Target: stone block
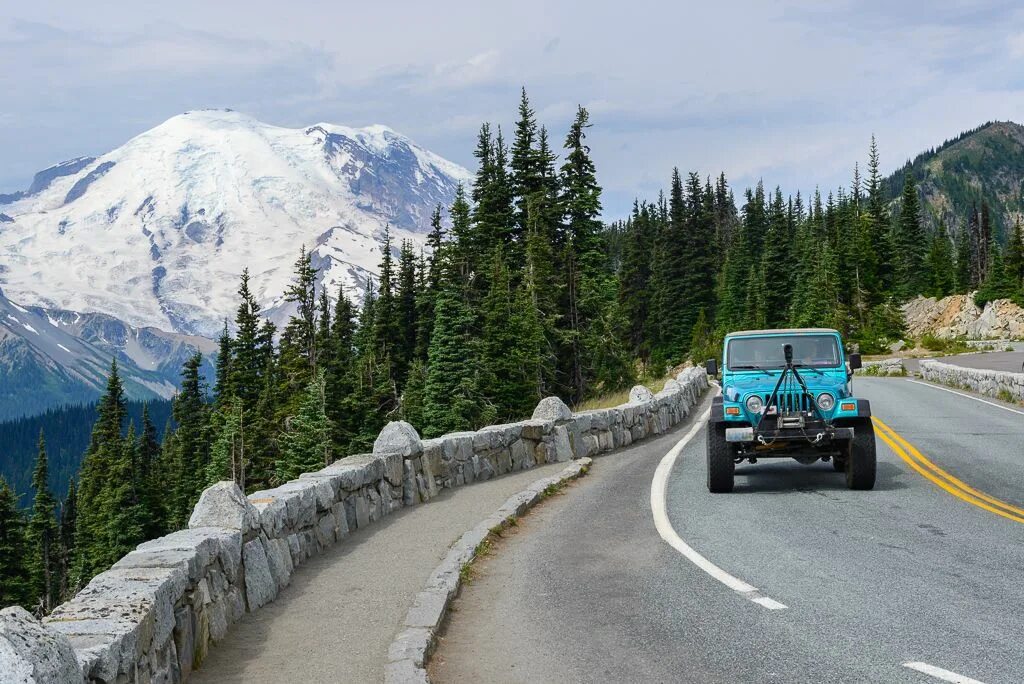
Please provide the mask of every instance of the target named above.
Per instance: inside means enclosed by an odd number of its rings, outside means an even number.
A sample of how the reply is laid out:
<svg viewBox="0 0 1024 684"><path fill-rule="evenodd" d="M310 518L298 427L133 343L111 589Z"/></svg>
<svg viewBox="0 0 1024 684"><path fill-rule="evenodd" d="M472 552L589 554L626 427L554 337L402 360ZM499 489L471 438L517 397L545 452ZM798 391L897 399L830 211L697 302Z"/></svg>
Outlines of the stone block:
<svg viewBox="0 0 1024 684"><path fill-rule="evenodd" d="M279 588L272 575L265 549L260 539L255 539L243 545L243 563L245 571L245 584L248 609L250 613L275 599Z"/></svg>
<svg viewBox="0 0 1024 684"><path fill-rule="evenodd" d="M83 673L70 640L66 635L48 628L21 607L14 606L0 610L0 679L11 684L51 684L76 683L83 681Z"/></svg>
<svg viewBox="0 0 1024 684"><path fill-rule="evenodd" d="M527 439L538 441L542 440L544 436L549 434L554 426L554 421L537 419L521 422L521 437Z"/></svg>
<svg viewBox="0 0 1024 684"><path fill-rule="evenodd" d="M373 447L374 455L391 454L398 454L403 457L417 456L422 453L422 447L420 436L412 425L404 421L390 421L382 430L375 441Z"/></svg>
<svg viewBox="0 0 1024 684"><path fill-rule="evenodd" d="M214 484L203 491L193 511L188 524L188 528L217 527L240 530L244 535L259 528L259 514L235 483L230 481L223 481Z"/></svg>
<svg viewBox="0 0 1024 684"><path fill-rule="evenodd" d="M558 397L546 397L539 402L532 415L532 420L563 421L571 419L573 415L568 406Z"/></svg>
<svg viewBox="0 0 1024 684"><path fill-rule="evenodd" d="M629 395L629 399L631 403L643 403L651 401L654 397L654 396L650 389L642 385L637 385L632 388Z"/></svg>

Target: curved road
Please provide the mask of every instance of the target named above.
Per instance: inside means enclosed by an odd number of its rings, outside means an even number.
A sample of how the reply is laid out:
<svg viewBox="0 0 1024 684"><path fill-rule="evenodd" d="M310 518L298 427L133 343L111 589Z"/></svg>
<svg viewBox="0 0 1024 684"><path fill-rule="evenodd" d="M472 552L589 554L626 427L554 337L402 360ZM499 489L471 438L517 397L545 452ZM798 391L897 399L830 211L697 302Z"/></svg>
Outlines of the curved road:
<svg viewBox="0 0 1024 684"><path fill-rule="evenodd" d="M905 379L856 379L858 393L869 398L890 444L879 438L878 483L872 492L850 492L828 463L808 467L780 459L738 467L735 493L711 496L705 488L704 429L691 421L667 436L597 460L590 476L526 518L462 593L432 666L434 682L456 682L942 682L1018 684L1024 675L1024 414ZM652 480L660 463L688 432L693 437L681 450L665 486L665 513L673 531L689 546L728 573L758 589L760 593L742 596L694 564L660 536L652 514ZM746 599L769 596L763 605Z"/></svg>

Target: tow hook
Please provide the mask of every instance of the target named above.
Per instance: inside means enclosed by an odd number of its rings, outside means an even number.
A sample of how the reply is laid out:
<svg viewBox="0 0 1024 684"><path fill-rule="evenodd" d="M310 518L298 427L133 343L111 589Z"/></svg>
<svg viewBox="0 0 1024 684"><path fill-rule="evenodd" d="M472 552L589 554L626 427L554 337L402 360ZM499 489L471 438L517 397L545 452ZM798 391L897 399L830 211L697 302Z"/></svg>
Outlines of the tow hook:
<svg viewBox="0 0 1024 684"><path fill-rule="evenodd" d="M814 439L813 444L817 444L820 443L825 436L825 432L821 432L817 433Z"/></svg>

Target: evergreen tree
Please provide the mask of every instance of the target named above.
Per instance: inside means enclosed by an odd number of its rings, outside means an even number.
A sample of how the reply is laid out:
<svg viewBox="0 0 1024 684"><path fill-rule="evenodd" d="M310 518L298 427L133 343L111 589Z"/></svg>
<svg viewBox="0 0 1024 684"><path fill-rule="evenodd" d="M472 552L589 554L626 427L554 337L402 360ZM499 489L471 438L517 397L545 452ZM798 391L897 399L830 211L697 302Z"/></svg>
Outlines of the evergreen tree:
<svg viewBox="0 0 1024 684"><path fill-rule="evenodd" d="M324 369L319 369L307 387L297 413L293 418L288 428L282 435L282 450L276 473L278 482L285 482L296 478L303 473L318 470L331 462L331 424L326 412L326 385Z"/></svg>
<svg viewBox="0 0 1024 684"><path fill-rule="evenodd" d="M1012 284L1016 286L1018 303L1024 304L1024 236L1021 225L1018 219L1009 238L1005 258L1006 275Z"/></svg>
<svg viewBox="0 0 1024 684"><path fill-rule="evenodd" d="M894 224L894 233L893 246L896 250L895 258L896 262L895 277L901 297L908 297L921 293L924 287L923 277L924 253L926 243L920 213L920 205L913 175L906 173L899 218Z"/></svg>
<svg viewBox="0 0 1024 684"><path fill-rule="evenodd" d="M483 370L487 395L496 412L498 420L509 421L523 418L531 412L540 398L538 388L542 334L532 299L526 294L513 290L501 250L497 249L493 255L489 290L483 302L482 331Z"/></svg>
<svg viewBox="0 0 1024 684"><path fill-rule="evenodd" d="M535 204L545 191L544 168L545 160L537 146L538 129L534 111L530 106L525 89L523 87L519 108L519 118L516 125L514 140L511 150L511 187L515 202L515 224L513 239L518 243L524 243L531 218L530 204Z"/></svg>
<svg viewBox="0 0 1024 684"><path fill-rule="evenodd" d="M206 482L213 482L231 479L245 492L247 462L246 449L248 445L245 430L245 411L239 398L232 397L218 408L211 416L210 425L210 432L213 437L210 448L210 458L206 468Z"/></svg>
<svg viewBox="0 0 1024 684"><path fill-rule="evenodd" d="M75 535L77 512L77 492L74 479L69 482L68 491L61 506L59 525L59 560L59 576L58 600L67 600L74 593L69 583L75 554Z"/></svg>
<svg viewBox="0 0 1024 684"><path fill-rule="evenodd" d="M108 479L101 505L101 514L105 523L105 537L101 542L101 554L103 569L110 566L146 539L145 530L147 522L142 504L134 466L139 447L133 423L121 443L120 453L113 453L106 475Z"/></svg>
<svg viewBox="0 0 1024 684"><path fill-rule="evenodd" d="M590 308L602 300L598 293L604 288L602 268L604 260L602 250L600 213L601 209L600 195L601 191L596 179L596 170L585 141L587 129L591 126L587 110L580 106L565 141L566 158L561 170L562 199L561 204L564 214L564 227L566 238L563 261L566 281L565 352L562 365L567 393L573 402L578 402L587 394L593 370L584 347L586 337L596 338L586 330L598 317L598 312Z"/></svg>
<svg viewBox="0 0 1024 684"><path fill-rule="evenodd" d="M31 555L29 566L31 573L31 594L38 603L43 614L49 613L59 602L59 572L58 533L56 515L56 502L49 490L48 481L48 462L44 435L40 432L39 443L39 452L33 477L34 500L27 530L27 537Z"/></svg>
<svg viewBox="0 0 1024 684"><path fill-rule="evenodd" d="M491 412L482 395L480 383L482 373L477 341L474 331L474 317L467 303L453 264L448 263L447 255L442 254L442 276L435 307L435 324L430 343L423 404L423 434L427 437L436 437L447 433L475 428L484 422Z"/></svg>
<svg viewBox="0 0 1024 684"><path fill-rule="evenodd" d="M19 605L31 607L31 578L25 562L28 556L25 538L25 523L22 515L18 508L16 497L4 478L0 477L0 607Z"/></svg>
<svg viewBox="0 0 1024 684"><path fill-rule="evenodd" d="M952 249L944 223L940 222L938 227L932 238L926 258L925 268L927 272L928 283L925 293L936 298L941 298L951 294L955 286L956 272L954 266Z"/></svg>
<svg viewBox="0 0 1024 684"><path fill-rule="evenodd" d="M171 477L174 486L169 498L169 523L173 527L185 524L202 491L209 483L207 476L207 466L209 462L209 449L208 432L209 408L206 398L205 382L200 373L202 355L197 353L186 361L183 367L181 388L174 400L173 415L178 427L174 434L175 451Z"/></svg>
<svg viewBox="0 0 1024 684"><path fill-rule="evenodd" d="M403 386L409 369L416 352L416 336L418 325L418 311L417 307L418 291L415 253L411 242L403 241L400 252L397 286L397 322L399 334L396 343L396 381L399 387Z"/></svg>
<svg viewBox="0 0 1024 684"><path fill-rule="evenodd" d="M157 431L150 418L148 404L144 404L134 472L145 524L144 537L149 540L167 532L167 514L164 498L166 484L165 475L161 469L161 446L157 436Z"/></svg>
<svg viewBox="0 0 1024 684"><path fill-rule="evenodd" d="M113 522L109 516L111 512L110 497L114 484L110 475L123 457L124 445L122 431L126 415L125 396L117 364L115 359L112 363L105 392L98 404L96 421L80 472L77 502L75 558L70 586L74 588L83 585L96 574L106 569L111 561L109 547Z"/></svg>
<svg viewBox="0 0 1024 684"><path fill-rule="evenodd" d="M971 247L971 240L969 231L963 227L958 234L956 243L955 278L955 288L957 293L967 293L973 286L972 265L973 261Z"/></svg>
<svg viewBox="0 0 1024 684"><path fill-rule="evenodd" d="M983 307L989 302L999 299L1007 299L1012 298L1018 294L1017 285L1007 272L1000 247L993 239L987 250L989 261L986 278L974 296L974 300L977 306Z"/></svg>
<svg viewBox="0 0 1024 684"><path fill-rule="evenodd" d="M232 340L228 328L228 323L225 319L223 331L218 341L218 352L216 360L216 375L214 391L215 403L219 405L233 395L231 383Z"/></svg>

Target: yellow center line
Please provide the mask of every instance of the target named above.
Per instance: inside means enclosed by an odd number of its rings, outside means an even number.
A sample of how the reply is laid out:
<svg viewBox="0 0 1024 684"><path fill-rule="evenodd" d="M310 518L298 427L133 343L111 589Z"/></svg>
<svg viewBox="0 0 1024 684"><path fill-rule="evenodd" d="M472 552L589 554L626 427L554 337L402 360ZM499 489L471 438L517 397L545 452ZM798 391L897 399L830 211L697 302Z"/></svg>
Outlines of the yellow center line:
<svg viewBox="0 0 1024 684"><path fill-rule="evenodd" d="M1014 515L1024 516L1024 509L1005 502L973 488L941 468L926 457L892 428L879 419L873 417L873 420L887 432L891 438L898 442L914 457L922 464L953 485L973 496L983 500Z"/></svg>
<svg viewBox="0 0 1024 684"><path fill-rule="evenodd" d="M973 505L1005 518L1024 524L1024 510L996 499L967 485L940 468L878 418L873 417L876 434L903 460L921 475L955 497Z"/></svg>

